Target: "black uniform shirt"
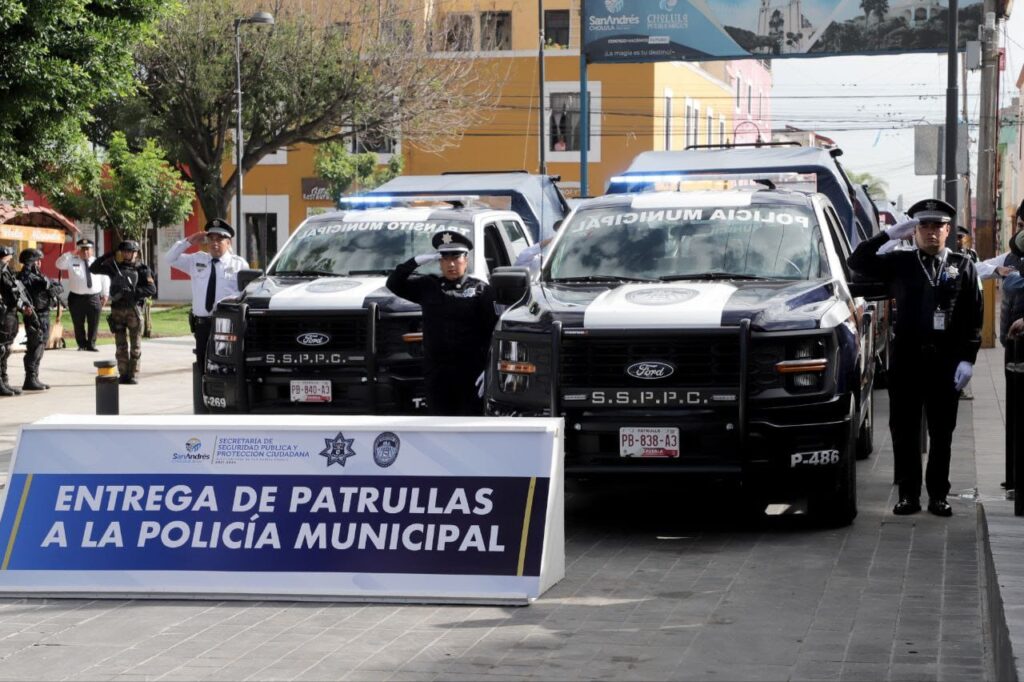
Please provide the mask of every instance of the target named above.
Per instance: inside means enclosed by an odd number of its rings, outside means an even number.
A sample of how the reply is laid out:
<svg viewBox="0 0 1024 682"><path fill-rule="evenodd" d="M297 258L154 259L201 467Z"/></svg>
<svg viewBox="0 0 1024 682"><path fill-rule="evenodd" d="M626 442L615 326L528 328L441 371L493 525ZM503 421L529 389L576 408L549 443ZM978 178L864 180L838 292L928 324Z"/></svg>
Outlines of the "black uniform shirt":
<svg viewBox="0 0 1024 682"><path fill-rule="evenodd" d="M18 284L14 273L8 265L6 266L0 266L0 302L7 311L16 311L28 304L27 303L23 290Z"/></svg>
<svg viewBox="0 0 1024 682"><path fill-rule="evenodd" d="M147 265L137 260L131 263L115 263L113 253L108 253L93 262L89 268L91 273L109 276L111 281L110 298L112 308L124 308L142 305L144 299L154 296L156 292L155 281Z"/></svg>
<svg viewBox="0 0 1024 682"><path fill-rule="evenodd" d="M493 289L486 282L467 276L455 281L433 275L410 277L417 266L414 258L400 264L388 278L386 285L395 294L421 306L423 315L424 356L433 361L449 362L456 361L478 371L484 367L492 333L497 319Z"/></svg>
<svg viewBox="0 0 1024 682"><path fill-rule="evenodd" d="M968 255L948 251L936 281L935 270L943 256L931 257L919 250L895 251L878 255L877 250L890 238L883 232L859 244L849 259L850 267L868 277L888 283L891 296L896 300L895 338L897 344L906 348L916 345L936 345L950 360L975 362L979 348L983 313L983 302L975 268ZM934 323L935 311L946 311L946 330L935 330Z"/></svg>
<svg viewBox="0 0 1024 682"><path fill-rule="evenodd" d="M19 272L17 277L24 287L26 291L32 306L38 312L47 312L57 301L51 288L51 281L37 270L31 270L23 267Z"/></svg>

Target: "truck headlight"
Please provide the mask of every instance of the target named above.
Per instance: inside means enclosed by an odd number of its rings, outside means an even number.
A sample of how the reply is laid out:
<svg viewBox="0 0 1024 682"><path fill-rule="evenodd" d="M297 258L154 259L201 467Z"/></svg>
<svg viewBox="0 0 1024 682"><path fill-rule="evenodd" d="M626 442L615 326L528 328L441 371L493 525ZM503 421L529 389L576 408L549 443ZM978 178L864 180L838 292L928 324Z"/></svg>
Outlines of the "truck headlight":
<svg viewBox="0 0 1024 682"><path fill-rule="evenodd" d="M817 390L822 388L829 366L827 346L823 338L805 338L792 340L787 346L787 359L775 364L776 371L786 379L787 388L796 392Z"/></svg>
<svg viewBox="0 0 1024 682"><path fill-rule="evenodd" d="M531 379L536 373L536 367L530 360L528 346L523 342L512 340L499 340L497 369L498 375L498 384L501 391L505 393L522 393L529 389Z"/></svg>
<svg viewBox="0 0 1024 682"><path fill-rule="evenodd" d="M213 355L219 358L230 359L234 356L238 340L236 327L234 318L228 317L214 317L213 322Z"/></svg>

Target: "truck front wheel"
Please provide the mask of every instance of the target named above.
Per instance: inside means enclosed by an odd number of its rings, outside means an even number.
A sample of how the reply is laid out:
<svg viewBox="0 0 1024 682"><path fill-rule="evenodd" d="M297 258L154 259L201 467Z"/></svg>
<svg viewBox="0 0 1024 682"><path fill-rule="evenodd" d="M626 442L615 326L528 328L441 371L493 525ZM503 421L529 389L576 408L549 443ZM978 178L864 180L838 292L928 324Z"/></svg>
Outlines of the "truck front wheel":
<svg viewBox="0 0 1024 682"><path fill-rule="evenodd" d="M809 492L808 499L808 514L819 524L826 527L841 527L852 523L857 514L857 490L855 454L857 426L851 421L845 445L840 451L840 460L834 472L834 478L822 480L819 488Z"/></svg>

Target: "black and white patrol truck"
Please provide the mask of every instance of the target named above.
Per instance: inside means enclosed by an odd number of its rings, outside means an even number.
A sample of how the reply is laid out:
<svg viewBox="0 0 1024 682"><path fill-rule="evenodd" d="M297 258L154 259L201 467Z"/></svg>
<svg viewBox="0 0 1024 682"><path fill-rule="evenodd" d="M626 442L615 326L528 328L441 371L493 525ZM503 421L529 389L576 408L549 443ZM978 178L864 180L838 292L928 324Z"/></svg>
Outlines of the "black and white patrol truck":
<svg viewBox="0 0 1024 682"><path fill-rule="evenodd" d="M810 513L831 524L848 524L856 515L855 451L871 446L872 353L863 300L853 296L846 261L851 249L835 210L824 195L772 190L737 190L710 192L661 192L606 196L581 202L561 228L536 282L514 267L491 276L499 301L509 304L495 331L487 380L486 409L490 415L564 416L566 474L581 477L673 474L740 479L750 503L806 497Z"/></svg>
<svg viewBox="0 0 1024 682"><path fill-rule="evenodd" d="M391 206L361 206L308 218L292 235L264 274L245 285L240 295L217 303L202 384L203 403L212 412L287 412L353 414L410 414L426 408L423 383L421 314L419 306L395 296L385 286L386 277L396 265L418 254L433 252L431 238L436 231L455 230L471 238L476 248L470 253L469 275L486 280L494 268L510 265L531 240L518 213L474 206L471 198L455 198L445 201L432 197L429 205ZM439 274L437 263L420 270ZM401 202L422 203L412 196Z"/></svg>

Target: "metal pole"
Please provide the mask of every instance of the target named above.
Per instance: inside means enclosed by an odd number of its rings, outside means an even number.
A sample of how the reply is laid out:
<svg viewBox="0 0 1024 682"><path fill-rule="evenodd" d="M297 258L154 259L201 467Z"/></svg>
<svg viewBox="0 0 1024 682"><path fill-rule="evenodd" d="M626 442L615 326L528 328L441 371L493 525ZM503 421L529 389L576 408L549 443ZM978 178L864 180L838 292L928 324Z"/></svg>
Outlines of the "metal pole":
<svg viewBox="0 0 1024 682"><path fill-rule="evenodd" d="M977 190L977 241L976 248L981 258L991 258L999 252L995 243L994 204L994 177L996 137L995 123L996 115L994 108L996 81L995 75L998 59L997 35L995 29L995 0L984 0L983 5L985 16L982 45L982 68L980 88L980 107Z"/></svg>
<svg viewBox="0 0 1024 682"><path fill-rule="evenodd" d="M544 58L545 40L544 21L543 0L538 0L539 45L538 50L538 84L539 106L538 110L539 150L539 174L543 175L547 173L546 166L546 150L547 140L545 134L546 111L545 102L545 63Z"/></svg>
<svg viewBox="0 0 1024 682"><path fill-rule="evenodd" d="M956 209L959 203L958 191L957 152L958 118L957 114L958 84L958 0L949 0L948 22L946 115L945 132L945 171L944 175L945 189L945 201ZM947 241L947 247L955 248L956 238L956 230L951 228Z"/></svg>
<svg viewBox="0 0 1024 682"><path fill-rule="evenodd" d="M101 360L93 363L97 370L95 381L96 415L119 415L119 379L115 360Z"/></svg>
<svg viewBox="0 0 1024 682"><path fill-rule="evenodd" d="M242 168L243 156L242 117L242 91L241 68L241 38L240 27L243 21L237 18L234 22L235 44L237 113L236 122L235 140L236 158L236 212L235 225L237 236L236 242L241 256L248 259L248 250L247 237L243 222L242 204L243 194L243 172Z"/></svg>
<svg viewBox="0 0 1024 682"><path fill-rule="evenodd" d="M587 63L584 42L584 26L586 14L586 0L582 0L580 4L580 29L579 33L580 49L580 133L580 196L585 197L589 195L588 186L588 159L589 137L589 106L587 88Z"/></svg>

